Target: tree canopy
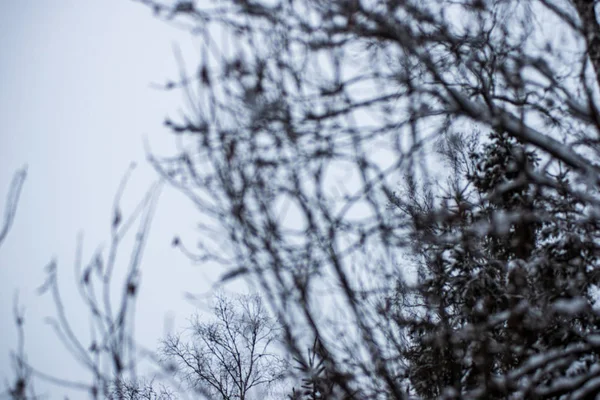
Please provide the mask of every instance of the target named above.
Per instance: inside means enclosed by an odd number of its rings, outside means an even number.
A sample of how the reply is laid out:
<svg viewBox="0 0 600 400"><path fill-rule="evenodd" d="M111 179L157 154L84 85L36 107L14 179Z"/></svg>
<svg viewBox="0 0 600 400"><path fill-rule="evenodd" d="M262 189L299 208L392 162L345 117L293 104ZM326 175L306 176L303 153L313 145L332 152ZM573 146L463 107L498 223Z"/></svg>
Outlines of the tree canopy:
<svg viewBox="0 0 600 400"><path fill-rule="evenodd" d="M199 38L203 52L198 67L166 87L183 89L190 102L185 118L165 120L186 145L173 157L153 157L156 168L194 201L206 222L206 232L222 231L220 238L202 234L197 257L226 265L226 277L247 276L260 284L286 331L289 351L300 359L307 335L322 340L328 372L349 398L404 398L413 393L426 397L568 396L583 398L596 390L595 343L596 231L598 168L600 33L594 1L533 1L244 1L201 4L181 1L175 9L151 2L158 16L182 24ZM473 138L459 132L477 131L481 145L468 147ZM581 360L582 370L565 382ZM324 312L321 305L325 300L335 312Z"/></svg>

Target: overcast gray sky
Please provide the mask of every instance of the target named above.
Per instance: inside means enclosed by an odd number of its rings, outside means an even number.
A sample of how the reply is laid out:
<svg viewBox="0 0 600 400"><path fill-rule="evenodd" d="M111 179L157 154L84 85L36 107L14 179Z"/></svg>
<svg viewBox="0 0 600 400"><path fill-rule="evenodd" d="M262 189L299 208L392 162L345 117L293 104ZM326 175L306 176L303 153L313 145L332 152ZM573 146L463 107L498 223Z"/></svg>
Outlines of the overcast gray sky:
<svg viewBox="0 0 600 400"><path fill-rule="evenodd" d="M177 110L182 96L153 89L150 84L163 82L177 75L172 46L177 43L193 54L193 38L154 18L148 9L130 0L20 0L1 2L0 11L0 210L4 208L6 194L14 171L27 163L28 173L13 227L0 251L0 373L2 389L10 374L9 353L16 345L16 331L12 322L13 296L17 290L26 309L26 346L30 362L44 371L67 377L76 376L76 368L43 319L54 313L48 297L37 296L34 290L44 282L44 267L56 257L69 315L79 322L80 333L85 334L89 323L76 295L73 276L73 268L77 233L84 232L84 254L89 258L98 245L108 243L112 201L120 180L132 160L139 164L124 195L125 210L141 197L156 175L146 163L143 145L144 136L159 151L167 154L173 140L161 125L166 114ZM182 292L206 292L218 272L195 267L169 244L173 236L180 233L193 244L195 215L187 199L167 188L162 194L145 255L138 312L138 340L152 348L164 330L165 316L172 315L176 325L183 325L193 308L183 298Z"/></svg>

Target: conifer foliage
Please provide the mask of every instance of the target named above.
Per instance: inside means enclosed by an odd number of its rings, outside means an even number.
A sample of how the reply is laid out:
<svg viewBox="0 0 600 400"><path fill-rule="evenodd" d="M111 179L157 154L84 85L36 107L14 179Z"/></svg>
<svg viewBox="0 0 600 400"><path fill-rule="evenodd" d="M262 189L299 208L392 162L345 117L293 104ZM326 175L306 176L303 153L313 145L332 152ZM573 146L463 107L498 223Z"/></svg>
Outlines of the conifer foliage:
<svg viewBox="0 0 600 400"><path fill-rule="evenodd" d="M307 356L306 360L297 358L294 360L296 364L295 367L300 373L302 377L300 388L293 387L291 395L288 395L289 400L325 400L334 398L334 379L328 375L328 371L325 365L325 361L320 354L323 350L317 337L314 342L312 348L307 349Z"/></svg>
<svg viewBox="0 0 600 400"><path fill-rule="evenodd" d="M465 396L479 398L503 398L517 393L525 398L557 398L587 382L574 398L587 398L598 391L598 313L594 309L600 251L597 244L599 231L595 221L564 189L569 183L569 171L541 171L538 157L522 144L501 132L492 132L487 143L476 152L465 147L465 136L446 137L441 147L448 161L461 159L460 165L454 164L451 182L437 200L441 208L411 218L429 219L428 232L416 246L421 260L419 279L412 302L420 305L419 317L409 322L411 343L405 355L409 361L408 377L414 392L424 398L457 398ZM535 184L535 179L553 182L554 190L546 190ZM413 197L411 209L423 209Z"/></svg>

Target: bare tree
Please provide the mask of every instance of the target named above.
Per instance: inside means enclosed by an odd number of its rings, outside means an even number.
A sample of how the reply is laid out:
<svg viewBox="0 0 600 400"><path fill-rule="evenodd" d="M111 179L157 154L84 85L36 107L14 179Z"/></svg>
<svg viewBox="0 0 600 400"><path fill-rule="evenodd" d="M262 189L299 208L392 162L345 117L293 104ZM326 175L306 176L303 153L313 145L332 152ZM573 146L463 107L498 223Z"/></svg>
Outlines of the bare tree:
<svg viewBox="0 0 600 400"><path fill-rule="evenodd" d="M233 301L222 295L217 295L213 306L214 320L205 323L196 316L188 330L190 334L188 338L183 335L170 336L163 341L161 352L167 364L172 363L177 375L181 377L188 387L200 393L224 400L249 400L252 392L258 389L268 389L270 385L283 378L283 359L273 351L274 343L278 338L279 331L275 322L269 315L259 295L238 296Z"/></svg>
<svg viewBox="0 0 600 400"><path fill-rule="evenodd" d="M393 207L399 183L407 178L415 188L429 182L434 192L441 190L436 183L447 178L432 145L443 135L475 127L484 132L494 131L520 142L528 151L535 149L541 160L538 170L521 163L515 155L518 179L507 178L490 197L503 195L523 185L534 193L542 191L568 195L579 207L576 225L592 225L600 211L599 180L600 147L599 66L600 44L596 1L560 0L460 0L454 1L398 0L238 0L211 2L178 1L174 6L146 0L160 18L194 33L201 40L202 60L189 73L182 61L179 79L166 83L165 89L182 88L188 110L184 118L165 120L178 138L179 152L171 157L153 157L157 170L190 197L200 212L204 230L196 259L220 262L228 268L226 277L243 276L258 282L284 328L289 352L300 359L307 340L319 337L325 350L324 365L349 398L406 398L407 366L403 355L412 340L404 334L407 322L391 323L387 317L394 305L382 300L401 288L408 298L416 294L408 279L414 240L433 234L427 221L450 224L457 215L435 201L421 203L430 213L414 221ZM560 392L581 399L598 389L599 372L590 368L581 380L569 383L538 382L536 388L518 389L528 376L549 363L566 365L575 352L595 353L595 331L577 334L571 350L547 349L520 359L511 372L493 377L510 389L542 396ZM483 240L489 232L502 232L507 220L496 209L485 219L464 220L465 235L454 232L434 237L436 245L461 245L471 235ZM540 208L511 209L510 227L549 223L558 216ZM477 324L502 325L521 317L525 305L490 310ZM509 254L531 275L538 267L528 246ZM452 393L454 397L487 398L490 381L468 393ZM416 322L427 304L412 309L401 316ZM587 270L598 271L597 259L585 261ZM466 325L463 334L479 332L480 325ZM568 169L568 185L559 180L559 170ZM496 269L508 268L509 259L504 259ZM566 260L558 264L568 270Z"/></svg>

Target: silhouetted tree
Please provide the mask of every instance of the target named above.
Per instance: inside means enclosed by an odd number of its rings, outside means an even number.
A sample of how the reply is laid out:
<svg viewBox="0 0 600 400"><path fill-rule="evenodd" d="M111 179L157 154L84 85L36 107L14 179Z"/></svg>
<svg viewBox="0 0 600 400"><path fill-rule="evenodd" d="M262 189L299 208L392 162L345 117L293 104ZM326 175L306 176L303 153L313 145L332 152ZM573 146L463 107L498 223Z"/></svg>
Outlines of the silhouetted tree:
<svg viewBox="0 0 600 400"><path fill-rule="evenodd" d="M326 355L325 366L348 398L405 398L410 363L405 358L419 336L408 332L421 321L426 329L448 335L441 344L456 340L455 325L466 333L454 347L470 351L469 384L463 382L462 356L441 345L430 355L428 374L445 374L442 384L431 388L436 396L445 384L461 390L452 395L483 398L512 391L544 397L559 390L526 367L545 372L559 347L554 341L533 354L517 352L501 361L489 356L500 339L503 354L512 353L527 336L525 330L552 322L560 333L574 329L573 315L563 319L526 291L542 280L547 266L557 279L545 285L586 291L580 282L570 286L560 277L565 268L578 271L585 283L597 270L595 256L581 257L567 268L557 257L540 257L546 243L539 236L554 224L590 226L599 208L600 110L598 106L600 68L600 32L594 2L541 0L375 1L231 0L212 3L180 2L173 6L145 0L159 17L195 33L201 42L201 61L191 72L182 65L177 82L167 82L166 89L182 88L189 108L184 117L165 119L181 144L173 157L153 155L155 168L191 199L200 212L204 230L195 259L225 264L227 278L245 276L259 284L283 327L289 355L302 359L307 338L319 336ZM431 144L444 135L473 126L497 133L496 144L486 150L470 183L477 201L459 190L440 194L441 163ZM394 193L402 179L432 187L423 208L430 211L416 220L393 206ZM567 394L580 398L596 389L597 372L591 367L582 378L562 387ZM577 207L565 221L548 204L565 193ZM581 329L577 346L595 352L595 330ZM551 233L552 251L565 257L567 240ZM420 276L415 288L413 271L420 264L440 273ZM514 331L503 329L488 338L486 325L515 327ZM403 296L397 304L384 300L397 295L398 287ZM448 315L423 317L434 308ZM385 316L399 308L394 324ZM556 175L561 168L569 171L564 181ZM532 313L516 312L530 302ZM431 279L430 294L419 293ZM451 265L458 276L442 274ZM528 160L528 152L534 150L539 160ZM415 303L421 295L429 301L425 304ZM571 357L568 346L561 355ZM549 199L538 202L538 194Z"/></svg>
<svg viewBox="0 0 600 400"><path fill-rule="evenodd" d="M222 295L217 295L213 307L214 320L205 322L196 317L189 328L189 337L182 335L171 335L164 340L160 351L167 365L172 365L176 373L189 388L215 399L230 400L236 399L248 400L253 390L268 389L270 385L283 378L284 368L283 360L275 351L273 347L278 338L279 329L276 323L269 315L259 295L238 296L233 301Z"/></svg>

